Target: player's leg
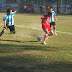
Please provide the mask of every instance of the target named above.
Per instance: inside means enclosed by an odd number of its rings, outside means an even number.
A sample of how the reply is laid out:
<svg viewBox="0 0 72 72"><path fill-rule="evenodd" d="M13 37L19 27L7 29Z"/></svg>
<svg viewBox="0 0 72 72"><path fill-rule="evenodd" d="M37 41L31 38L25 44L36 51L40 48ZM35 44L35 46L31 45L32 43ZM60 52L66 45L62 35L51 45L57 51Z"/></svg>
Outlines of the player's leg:
<svg viewBox="0 0 72 72"><path fill-rule="evenodd" d="M5 26L0 34L1 37L3 34L7 29L6 30ZM8 29L8 26L7 27Z"/></svg>
<svg viewBox="0 0 72 72"><path fill-rule="evenodd" d="M51 30L48 32L47 28L44 36L44 39L42 43L46 45L46 42L45 42L48 37L49 36L50 36L54 35L53 30Z"/></svg>
<svg viewBox="0 0 72 72"><path fill-rule="evenodd" d="M10 32L11 33L15 34L16 33L14 24L13 26L9 26Z"/></svg>
<svg viewBox="0 0 72 72"><path fill-rule="evenodd" d="M55 35L57 35L56 32L56 25L54 21L53 24L53 31Z"/></svg>
<svg viewBox="0 0 72 72"><path fill-rule="evenodd" d="M49 34L48 29L46 29L45 32L44 38L42 43L46 45L46 42L45 42L48 36L48 32Z"/></svg>
<svg viewBox="0 0 72 72"><path fill-rule="evenodd" d="M54 34L53 30L51 30L48 35L49 36L55 35Z"/></svg>

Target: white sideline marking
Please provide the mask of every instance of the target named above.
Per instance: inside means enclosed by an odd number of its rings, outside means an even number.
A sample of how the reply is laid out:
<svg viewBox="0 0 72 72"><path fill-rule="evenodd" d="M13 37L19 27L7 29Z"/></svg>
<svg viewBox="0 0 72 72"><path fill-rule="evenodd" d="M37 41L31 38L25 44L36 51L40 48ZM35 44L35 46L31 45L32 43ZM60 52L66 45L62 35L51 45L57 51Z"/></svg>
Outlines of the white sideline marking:
<svg viewBox="0 0 72 72"><path fill-rule="evenodd" d="M24 27L25 28L37 30L41 30L43 29L33 28L24 26L16 25L14 26L18 27L22 27L23 28Z"/></svg>
<svg viewBox="0 0 72 72"><path fill-rule="evenodd" d="M30 29L38 30L42 30L43 29L33 28L24 26L16 25L14 26L18 27L22 27L23 28L24 27ZM64 34L68 33L66 34L72 34L72 33L68 32L57 31L55 32L62 33L66 33Z"/></svg>
<svg viewBox="0 0 72 72"><path fill-rule="evenodd" d="M55 32L63 33L72 34L72 33L68 32L57 31Z"/></svg>

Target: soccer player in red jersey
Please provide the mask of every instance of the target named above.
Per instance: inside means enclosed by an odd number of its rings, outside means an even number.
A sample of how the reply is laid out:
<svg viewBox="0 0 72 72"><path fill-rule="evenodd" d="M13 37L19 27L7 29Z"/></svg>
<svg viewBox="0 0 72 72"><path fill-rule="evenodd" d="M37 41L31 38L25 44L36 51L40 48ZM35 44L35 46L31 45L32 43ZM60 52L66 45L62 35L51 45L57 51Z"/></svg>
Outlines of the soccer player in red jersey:
<svg viewBox="0 0 72 72"><path fill-rule="evenodd" d="M51 36L55 34L53 32L49 25L50 17L51 19L52 13L50 12L48 12L48 14L41 17L42 21L42 28L45 33L43 42L42 43L46 45L45 41L48 36Z"/></svg>

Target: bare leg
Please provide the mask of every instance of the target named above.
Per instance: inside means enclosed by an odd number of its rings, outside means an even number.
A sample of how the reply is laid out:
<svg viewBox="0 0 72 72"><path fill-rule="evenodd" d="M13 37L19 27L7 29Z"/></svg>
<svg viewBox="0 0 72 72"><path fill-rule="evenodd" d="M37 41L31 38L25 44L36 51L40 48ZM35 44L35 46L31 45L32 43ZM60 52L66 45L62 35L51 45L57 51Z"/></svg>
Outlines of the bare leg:
<svg viewBox="0 0 72 72"><path fill-rule="evenodd" d="M51 30L49 33L50 36L54 35L54 32Z"/></svg>
<svg viewBox="0 0 72 72"><path fill-rule="evenodd" d="M45 41L46 41L47 38L49 33L48 30L49 29L46 29L43 42L42 43L46 45Z"/></svg>
<svg viewBox="0 0 72 72"><path fill-rule="evenodd" d="M2 35L6 30L5 27L0 34L1 37Z"/></svg>
<svg viewBox="0 0 72 72"><path fill-rule="evenodd" d="M55 35L57 35L56 32L56 26L53 26L53 30Z"/></svg>

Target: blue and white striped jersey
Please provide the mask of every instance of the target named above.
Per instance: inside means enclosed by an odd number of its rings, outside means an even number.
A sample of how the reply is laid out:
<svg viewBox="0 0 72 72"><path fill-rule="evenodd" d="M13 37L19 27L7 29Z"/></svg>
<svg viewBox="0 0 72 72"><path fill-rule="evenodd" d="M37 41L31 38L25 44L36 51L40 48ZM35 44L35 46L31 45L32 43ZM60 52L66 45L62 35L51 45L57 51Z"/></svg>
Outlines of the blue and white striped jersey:
<svg viewBox="0 0 72 72"><path fill-rule="evenodd" d="M14 18L13 17L15 14L13 11L11 15L7 15L7 13L3 18L3 20L6 20L6 24L10 26L14 25Z"/></svg>
<svg viewBox="0 0 72 72"><path fill-rule="evenodd" d="M50 23L55 22L54 16L57 14L53 11L50 13L52 13L51 20L50 18ZM45 13L48 14L49 10L48 12Z"/></svg>

